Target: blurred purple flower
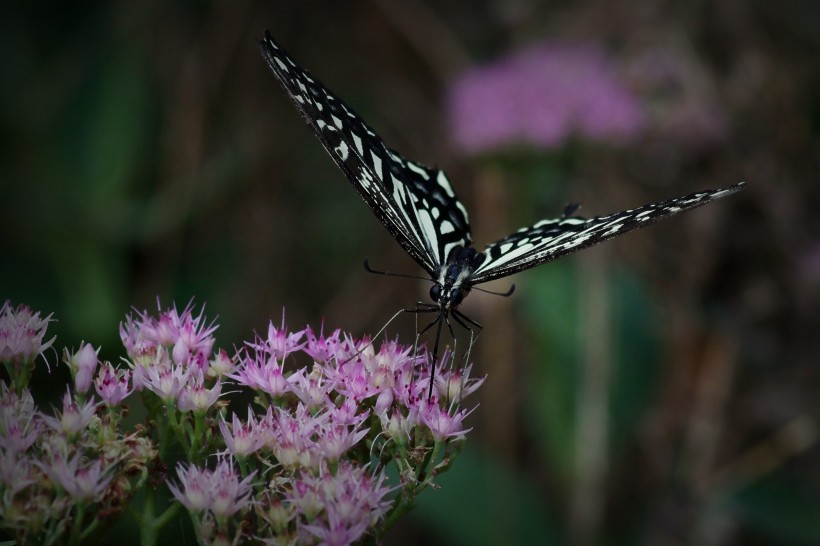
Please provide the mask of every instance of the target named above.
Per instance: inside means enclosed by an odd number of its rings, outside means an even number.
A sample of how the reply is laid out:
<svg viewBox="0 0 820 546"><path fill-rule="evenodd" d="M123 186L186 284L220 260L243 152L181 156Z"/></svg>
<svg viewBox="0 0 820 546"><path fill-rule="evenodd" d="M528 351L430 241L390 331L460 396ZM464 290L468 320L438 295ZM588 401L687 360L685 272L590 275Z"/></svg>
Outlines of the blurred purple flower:
<svg viewBox="0 0 820 546"><path fill-rule="evenodd" d="M449 91L447 100L450 130L455 143L464 152L477 153L495 150L521 142L544 148L559 148L574 136L587 139L607 141L612 144L622 144L637 136L645 124L644 113L638 101L626 86L612 61L602 48L593 43L569 44L552 43L529 47L491 64L465 73L454 82Z"/></svg>

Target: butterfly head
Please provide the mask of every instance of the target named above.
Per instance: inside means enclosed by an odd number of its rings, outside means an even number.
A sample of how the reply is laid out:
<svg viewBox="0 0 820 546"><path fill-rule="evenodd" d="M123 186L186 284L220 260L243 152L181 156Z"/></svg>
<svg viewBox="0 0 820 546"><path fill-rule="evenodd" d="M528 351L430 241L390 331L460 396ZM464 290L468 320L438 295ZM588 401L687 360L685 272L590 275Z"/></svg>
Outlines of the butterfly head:
<svg viewBox="0 0 820 546"><path fill-rule="evenodd" d="M430 298L445 310L449 310L458 306L469 293L472 286L470 279L473 272L484 258L484 254L478 253L475 249L458 246L451 251L446 264L441 266L438 278L430 291Z"/></svg>

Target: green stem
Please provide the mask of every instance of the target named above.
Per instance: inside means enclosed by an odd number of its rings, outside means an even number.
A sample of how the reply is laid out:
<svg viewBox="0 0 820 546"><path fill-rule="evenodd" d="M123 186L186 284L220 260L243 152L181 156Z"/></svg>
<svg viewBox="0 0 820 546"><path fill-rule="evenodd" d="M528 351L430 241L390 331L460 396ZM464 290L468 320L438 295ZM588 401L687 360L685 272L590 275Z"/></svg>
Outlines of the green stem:
<svg viewBox="0 0 820 546"><path fill-rule="evenodd" d="M81 502L77 504L77 509L70 533L68 544L73 545L79 544L85 510L85 503Z"/></svg>
<svg viewBox="0 0 820 546"><path fill-rule="evenodd" d="M423 460L420 464L417 470L416 474L418 482L424 482L426 479L425 473L428 466L431 462L434 463L438 458L442 448L446 443L441 441L436 441L433 449Z"/></svg>
<svg viewBox="0 0 820 546"><path fill-rule="evenodd" d="M158 530L155 524L155 514L154 516L155 502L154 492L149 487L146 487L142 515L140 519L140 546L155 546L158 538Z"/></svg>
<svg viewBox="0 0 820 546"><path fill-rule="evenodd" d="M203 434L204 424L204 416L198 412L194 412L194 428L190 444L191 445L190 449L189 460L192 461L199 458L199 454L200 446Z"/></svg>

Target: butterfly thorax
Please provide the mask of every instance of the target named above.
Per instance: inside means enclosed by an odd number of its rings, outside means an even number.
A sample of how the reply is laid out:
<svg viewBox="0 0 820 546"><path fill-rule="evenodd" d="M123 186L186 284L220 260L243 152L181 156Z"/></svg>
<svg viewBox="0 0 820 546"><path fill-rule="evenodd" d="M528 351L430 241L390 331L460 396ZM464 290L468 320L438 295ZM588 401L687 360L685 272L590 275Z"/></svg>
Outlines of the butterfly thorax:
<svg viewBox="0 0 820 546"><path fill-rule="evenodd" d="M470 281L472 274L484 260L486 256L473 248L460 246L452 249L445 264L440 267L438 277L430 292L431 299L447 310L457 307L470 291L472 285Z"/></svg>

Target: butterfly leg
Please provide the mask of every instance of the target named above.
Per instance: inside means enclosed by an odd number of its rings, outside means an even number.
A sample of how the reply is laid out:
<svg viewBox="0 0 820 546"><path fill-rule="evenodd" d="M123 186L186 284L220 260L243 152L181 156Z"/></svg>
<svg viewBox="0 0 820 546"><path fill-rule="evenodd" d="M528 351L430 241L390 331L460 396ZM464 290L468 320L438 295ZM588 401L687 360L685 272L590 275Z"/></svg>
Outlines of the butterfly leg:
<svg viewBox="0 0 820 546"><path fill-rule="evenodd" d="M456 322L470 333L470 340L469 345L464 357L464 365L467 365L469 361L471 350L475 340L483 329L483 325L471 319L462 313L455 309L452 312L453 317ZM472 325L478 332L478 333L472 328L468 325Z"/></svg>

